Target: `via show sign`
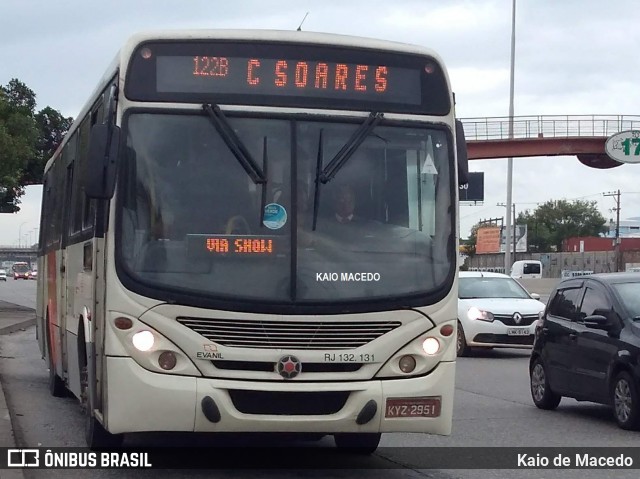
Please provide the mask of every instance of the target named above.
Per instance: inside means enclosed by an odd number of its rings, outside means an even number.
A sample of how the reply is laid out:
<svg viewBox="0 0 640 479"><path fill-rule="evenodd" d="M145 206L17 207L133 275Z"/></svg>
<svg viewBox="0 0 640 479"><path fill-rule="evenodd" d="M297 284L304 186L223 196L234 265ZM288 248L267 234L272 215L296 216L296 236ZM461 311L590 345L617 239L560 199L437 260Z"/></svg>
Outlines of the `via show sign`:
<svg viewBox="0 0 640 479"><path fill-rule="evenodd" d="M605 144L605 152L610 158L621 163L640 163L640 130L628 130L616 134L608 138Z"/></svg>

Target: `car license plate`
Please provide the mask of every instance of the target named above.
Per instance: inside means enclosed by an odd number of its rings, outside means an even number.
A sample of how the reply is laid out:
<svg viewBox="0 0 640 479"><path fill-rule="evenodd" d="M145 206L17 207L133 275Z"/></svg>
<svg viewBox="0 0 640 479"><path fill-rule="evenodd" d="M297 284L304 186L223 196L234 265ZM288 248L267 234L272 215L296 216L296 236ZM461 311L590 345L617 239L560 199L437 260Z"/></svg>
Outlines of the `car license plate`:
<svg viewBox="0 0 640 479"><path fill-rule="evenodd" d="M390 398L386 400L385 418L391 418L416 417L439 417L441 409L441 397L419 397L415 398Z"/></svg>
<svg viewBox="0 0 640 479"><path fill-rule="evenodd" d="M506 333L510 336L528 336L530 333L528 328L509 328Z"/></svg>

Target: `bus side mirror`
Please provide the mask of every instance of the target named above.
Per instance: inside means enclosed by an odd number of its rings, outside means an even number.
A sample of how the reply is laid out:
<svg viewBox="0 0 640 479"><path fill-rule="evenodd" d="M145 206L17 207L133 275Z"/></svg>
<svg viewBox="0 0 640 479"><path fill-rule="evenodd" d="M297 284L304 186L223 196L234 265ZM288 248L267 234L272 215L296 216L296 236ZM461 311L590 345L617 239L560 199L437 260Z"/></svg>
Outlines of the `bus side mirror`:
<svg viewBox="0 0 640 479"><path fill-rule="evenodd" d="M461 186L469 183L468 155L463 125L460 120L455 120L456 132L456 150L457 156L458 178L458 185Z"/></svg>
<svg viewBox="0 0 640 479"><path fill-rule="evenodd" d="M84 185L85 193L89 198L102 199L109 199L114 195L114 190L120 146L120 135L121 131L119 127L108 123L103 124L95 124L91 129L87 162L84 172Z"/></svg>

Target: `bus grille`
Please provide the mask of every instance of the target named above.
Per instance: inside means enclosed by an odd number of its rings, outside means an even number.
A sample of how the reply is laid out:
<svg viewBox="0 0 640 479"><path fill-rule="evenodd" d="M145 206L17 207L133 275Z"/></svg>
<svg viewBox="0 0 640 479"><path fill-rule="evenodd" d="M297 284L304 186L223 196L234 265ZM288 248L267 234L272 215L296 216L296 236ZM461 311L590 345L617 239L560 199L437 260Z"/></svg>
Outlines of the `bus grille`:
<svg viewBox="0 0 640 479"><path fill-rule="evenodd" d="M337 413L343 408L350 394L348 391L308 392L251 391L247 390L228 390L231 399L236 409L243 414L276 415L328 415Z"/></svg>
<svg viewBox="0 0 640 479"><path fill-rule="evenodd" d="M364 345L393 330L402 324L398 321L377 321L357 322L353 321L337 322L293 322L191 318L178 316L177 321L208 339L218 344L229 347L259 348L268 349L353 349Z"/></svg>

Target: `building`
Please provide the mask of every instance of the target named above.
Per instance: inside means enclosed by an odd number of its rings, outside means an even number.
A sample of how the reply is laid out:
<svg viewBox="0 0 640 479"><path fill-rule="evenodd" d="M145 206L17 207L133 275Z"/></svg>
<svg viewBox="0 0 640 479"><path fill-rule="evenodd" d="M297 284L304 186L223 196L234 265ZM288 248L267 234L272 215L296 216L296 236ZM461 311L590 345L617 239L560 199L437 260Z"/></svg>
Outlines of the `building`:
<svg viewBox="0 0 640 479"><path fill-rule="evenodd" d="M640 217L634 217L624 220L620 220L619 231L619 236L622 238L626 237L631 238L640 238ZM608 225L609 230L605 233L605 237L610 238L616 238L616 225L615 220L611 219Z"/></svg>
<svg viewBox="0 0 640 479"><path fill-rule="evenodd" d="M580 252L593 252L597 251L602 252L615 250L615 229L613 237L573 237L565 239L562 244L562 251L571 253ZM637 237L624 237L620 234L620 251L635 251L640 250L640 232Z"/></svg>

